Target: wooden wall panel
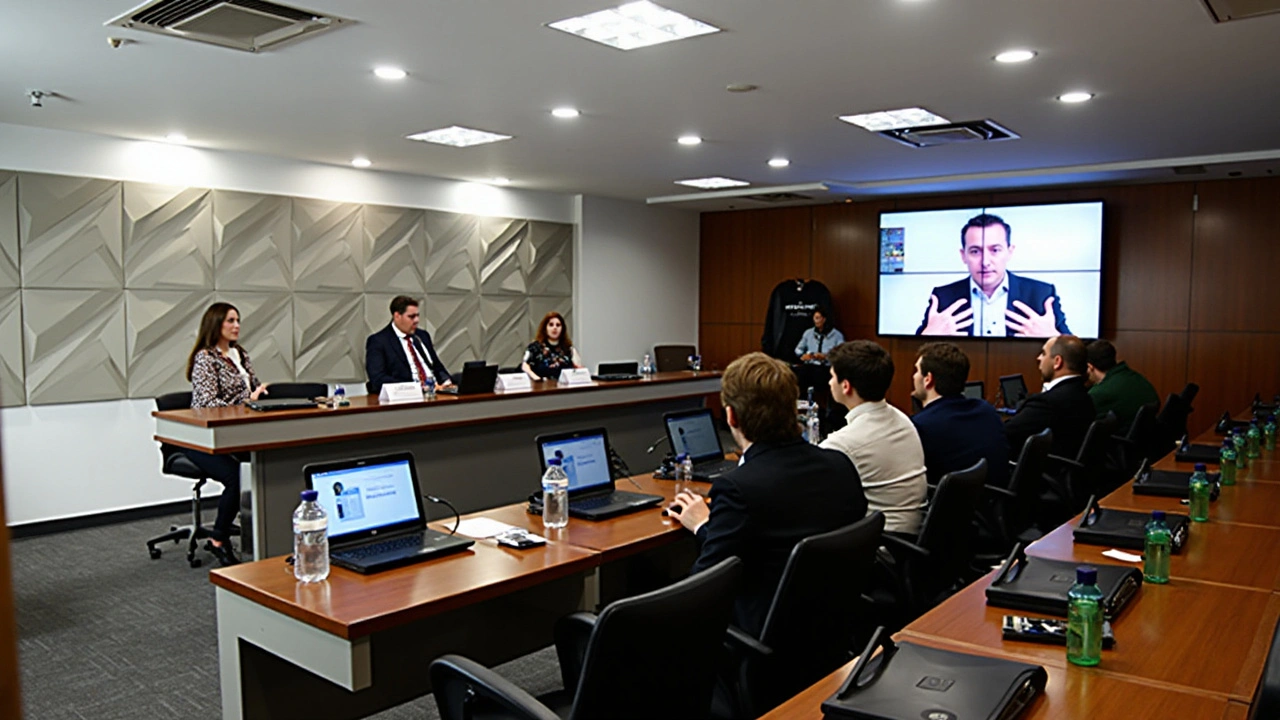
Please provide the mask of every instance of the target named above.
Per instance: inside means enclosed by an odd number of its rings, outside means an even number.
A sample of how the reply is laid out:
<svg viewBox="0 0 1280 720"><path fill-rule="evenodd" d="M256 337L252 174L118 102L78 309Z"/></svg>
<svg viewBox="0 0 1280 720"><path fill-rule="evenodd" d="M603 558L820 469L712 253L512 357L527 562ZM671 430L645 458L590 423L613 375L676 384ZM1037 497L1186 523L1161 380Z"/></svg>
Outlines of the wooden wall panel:
<svg viewBox="0 0 1280 720"><path fill-rule="evenodd" d="M743 237L746 213L705 213L701 217L700 252L700 322L722 323L727 322L749 322L749 273L743 269L749 267L750 256Z"/></svg>
<svg viewBox="0 0 1280 720"><path fill-rule="evenodd" d="M818 206L813 209L813 275L831 290L837 325L848 338L851 327L875 327L877 307L879 212L892 208L890 203L867 202Z"/></svg>
<svg viewBox="0 0 1280 720"><path fill-rule="evenodd" d="M1191 210L1195 188L1189 183L1109 188L1099 195L1104 201L1104 223L1105 231L1103 332L1129 330L1160 330L1185 331L1189 324L1191 261L1193 221Z"/></svg>
<svg viewBox="0 0 1280 720"><path fill-rule="evenodd" d="M1195 409L1188 427L1193 433L1202 431L1212 426L1223 412L1238 412L1246 407L1256 391L1269 398L1280 389L1280 334L1260 333L1230 333L1204 332L1191 334L1190 350L1188 360L1188 376L1200 385L1200 391L1193 404Z"/></svg>
<svg viewBox="0 0 1280 720"><path fill-rule="evenodd" d="M1198 184L1199 210L1195 216L1194 272L1191 291L1192 302L1191 327L1195 330L1280 332L1280 280L1280 177L1254 180L1209 182Z"/></svg>
<svg viewBox="0 0 1280 720"><path fill-rule="evenodd" d="M1129 367L1145 376L1155 387L1163 403L1168 394L1181 392L1187 381L1188 334L1183 332L1147 331L1117 331L1111 339L1116 346L1118 359L1127 363Z"/></svg>
<svg viewBox="0 0 1280 720"><path fill-rule="evenodd" d="M763 323L772 289L785 278L812 278L811 261L812 210L808 207L745 211L744 235L748 253L743 259L745 263L730 262L740 272L748 262L750 269L749 295L750 311L744 321Z"/></svg>

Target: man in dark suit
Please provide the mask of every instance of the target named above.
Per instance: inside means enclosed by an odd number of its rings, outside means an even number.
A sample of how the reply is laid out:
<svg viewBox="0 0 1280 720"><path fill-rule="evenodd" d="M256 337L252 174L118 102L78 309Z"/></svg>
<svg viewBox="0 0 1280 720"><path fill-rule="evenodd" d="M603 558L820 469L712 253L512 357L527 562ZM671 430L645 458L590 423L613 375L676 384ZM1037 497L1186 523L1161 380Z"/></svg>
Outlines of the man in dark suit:
<svg viewBox="0 0 1280 720"><path fill-rule="evenodd" d="M983 213L970 219L961 231L961 255L969 271L969 277L934 289L916 335L946 335L1048 337L1070 333L1055 285L1009 273L1006 267L1016 247L1011 242L1011 227L999 216Z"/></svg>
<svg viewBox="0 0 1280 720"><path fill-rule="evenodd" d="M1038 357L1040 371L1044 384L1042 391L1025 399L1015 415L1006 422L1004 429L1010 448L1021 449L1027 438L1047 428L1053 429L1052 453L1062 457L1075 458L1089 428L1096 416L1094 405L1085 385L1087 358L1084 343L1076 336L1065 335L1046 340Z"/></svg>
<svg viewBox="0 0 1280 720"><path fill-rule="evenodd" d="M733 624L757 637L791 551L799 540L855 523L866 515L867 503L857 472L846 454L813 446L801 439L795 408L798 386L789 365L758 352L742 356L729 365L722 378L721 399L729 426L743 454L742 465L714 480L710 492L710 509L699 496L686 492L678 493L669 511L682 525L696 534L700 550L691 572L697 573L735 555L745 563L744 585L734 604Z"/></svg>
<svg viewBox="0 0 1280 720"><path fill-rule="evenodd" d="M365 364L368 380L366 384L369 394L378 394L385 383L421 382L428 378L433 379L439 389L453 384L449 373L437 355L428 332L418 327L420 318L419 303L416 299L402 295L394 298L390 305L392 319L389 326L367 337Z"/></svg>
<svg viewBox="0 0 1280 720"><path fill-rule="evenodd" d="M921 402L924 408L911 417L923 445L928 482L935 485L947 473L969 468L980 459L987 459L987 484L1002 487L1007 486L1009 449L999 415L991 404L982 399L964 397L963 391L970 369L969 360L963 351L953 343L935 342L919 347L913 378L913 398Z"/></svg>

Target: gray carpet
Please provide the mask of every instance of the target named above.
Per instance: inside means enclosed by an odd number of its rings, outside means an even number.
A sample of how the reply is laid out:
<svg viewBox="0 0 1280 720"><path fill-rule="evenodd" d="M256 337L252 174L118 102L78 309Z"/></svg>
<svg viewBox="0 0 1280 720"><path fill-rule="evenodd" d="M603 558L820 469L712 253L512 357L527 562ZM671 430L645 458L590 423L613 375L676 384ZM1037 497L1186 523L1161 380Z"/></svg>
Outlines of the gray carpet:
<svg viewBox="0 0 1280 720"><path fill-rule="evenodd" d="M12 545L23 698L26 717L42 720L130 720L216 718L221 716L213 585L208 580L208 568L217 562L202 551L206 566L195 570L187 566L183 546L164 545L162 558L153 562L147 556L145 540L184 520L175 516L13 541ZM536 695L560 688L559 669L551 647L496 668L501 674ZM429 696L371 716L379 720L420 720L438 717L433 699Z"/></svg>

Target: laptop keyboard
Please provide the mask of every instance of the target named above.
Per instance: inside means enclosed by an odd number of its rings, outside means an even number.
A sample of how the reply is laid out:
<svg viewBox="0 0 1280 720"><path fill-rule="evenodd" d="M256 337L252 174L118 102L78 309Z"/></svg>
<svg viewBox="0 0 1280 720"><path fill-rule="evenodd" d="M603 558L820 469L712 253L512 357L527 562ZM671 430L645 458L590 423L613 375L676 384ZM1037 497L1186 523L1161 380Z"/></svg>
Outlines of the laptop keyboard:
<svg viewBox="0 0 1280 720"><path fill-rule="evenodd" d="M361 560L390 552L397 551L407 548L422 546L424 537L422 534L411 534L339 551L332 554L348 559Z"/></svg>

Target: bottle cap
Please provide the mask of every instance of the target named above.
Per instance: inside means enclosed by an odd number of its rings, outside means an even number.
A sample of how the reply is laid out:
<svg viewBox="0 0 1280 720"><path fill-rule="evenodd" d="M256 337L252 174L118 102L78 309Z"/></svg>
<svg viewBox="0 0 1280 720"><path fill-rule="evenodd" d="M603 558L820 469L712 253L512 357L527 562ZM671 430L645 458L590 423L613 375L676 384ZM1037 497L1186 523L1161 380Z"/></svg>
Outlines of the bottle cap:
<svg viewBox="0 0 1280 720"><path fill-rule="evenodd" d="M1197 472L1202 472L1206 471L1206 463L1196 463L1194 466L1194 470Z"/></svg>
<svg viewBox="0 0 1280 720"><path fill-rule="evenodd" d="M547 459L546 463L550 466L561 466L561 459L557 457Z"/></svg>
<svg viewBox="0 0 1280 720"><path fill-rule="evenodd" d="M1162 510L1152 510L1152 520L1162 522L1166 520L1166 512Z"/></svg>
<svg viewBox="0 0 1280 720"><path fill-rule="evenodd" d="M307 502L313 502L317 500L318 494L317 490L305 490L301 492L301 497L302 501Z"/></svg>
<svg viewBox="0 0 1280 720"><path fill-rule="evenodd" d="M1079 566L1077 569L1077 583L1084 585L1096 585L1097 579L1097 568L1090 566Z"/></svg>
<svg viewBox="0 0 1280 720"><path fill-rule="evenodd" d="M685 453L680 453L675 458L676 462L684 462L689 456Z"/></svg>

